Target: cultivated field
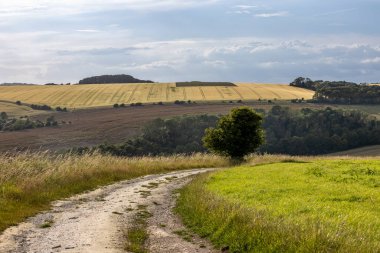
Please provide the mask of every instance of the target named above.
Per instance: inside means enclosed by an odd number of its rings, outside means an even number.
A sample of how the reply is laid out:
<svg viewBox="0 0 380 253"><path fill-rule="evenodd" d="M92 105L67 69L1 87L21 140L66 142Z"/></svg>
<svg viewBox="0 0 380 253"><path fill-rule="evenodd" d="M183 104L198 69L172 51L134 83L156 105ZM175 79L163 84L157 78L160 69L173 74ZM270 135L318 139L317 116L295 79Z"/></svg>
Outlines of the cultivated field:
<svg viewBox="0 0 380 253"><path fill-rule="evenodd" d="M314 92L309 90L293 87L287 85L240 83L235 86L182 87L178 87L173 83L150 83L148 84L109 84L58 86L8 86L0 87L0 100L4 100L13 102L18 101L30 104L45 104L53 107L58 106L70 108L86 108L112 105L116 103L120 104L143 103L172 102L177 100L184 101L199 101L204 102L208 101L253 100L263 99L272 100L308 99L312 98Z"/></svg>
<svg viewBox="0 0 380 253"><path fill-rule="evenodd" d="M57 112L30 117L33 119L38 119L45 121L46 117L53 115L60 125L57 127L49 127L27 130L11 132L0 132L0 152L29 149L33 151L41 149L55 151L75 147L99 145L105 143L114 144L121 143L137 135L142 127L148 122L153 120L159 117L164 118L183 115L217 114L227 114L231 109L243 105L234 103L215 103L207 104L200 103L188 105L176 105L172 104L164 105L147 105L139 107L111 108L103 108L76 110L65 113ZM273 105L265 102L259 103L257 102L253 104L243 104L262 109L269 110ZM278 101L274 104L288 105L295 109L302 109L306 104L296 104ZM314 109L326 107L318 104L310 104L306 106Z"/></svg>
<svg viewBox="0 0 380 253"><path fill-rule="evenodd" d="M255 166L244 166L226 170L198 178L186 188L182 192L177 209L183 217L186 224L202 236L211 239L217 246L228 247L231 252L353 252L380 252L380 160L350 160L346 159L320 160L305 158L287 159L282 163L277 163ZM306 159L305 163L298 159Z"/></svg>
<svg viewBox="0 0 380 253"><path fill-rule="evenodd" d="M13 117L30 116L42 114L47 113L44 111L40 111L34 110L28 106L22 105L19 106L12 102L8 102L4 101L5 102L0 101L0 112L5 112L9 115L7 116Z"/></svg>
<svg viewBox="0 0 380 253"><path fill-rule="evenodd" d="M348 150L331 154L333 156L380 156L380 145L376 145L372 146L369 146L353 149Z"/></svg>

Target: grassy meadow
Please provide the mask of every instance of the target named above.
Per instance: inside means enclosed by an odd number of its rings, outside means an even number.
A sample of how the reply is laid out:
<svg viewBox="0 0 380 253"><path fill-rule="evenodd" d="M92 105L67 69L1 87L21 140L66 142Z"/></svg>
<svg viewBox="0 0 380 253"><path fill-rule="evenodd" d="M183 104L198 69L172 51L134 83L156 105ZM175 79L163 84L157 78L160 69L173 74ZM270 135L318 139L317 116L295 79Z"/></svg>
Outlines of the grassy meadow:
<svg viewBox="0 0 380 253"><path fill-rule="evenodd" d="M286 159L282 162L264 164L254 166L246 165L200 176L183 190L176 208L183 218L184 222L193 230L202 236L209 238L218 248L229 248L230 252L380 252L380 160L371 159L323 159L303 158L296 160Z"/></svg>
<svg viewBox="0 0 380 253"><path fill-rule="evenodd" d="M105 106L109 106L115 104L149 103L183 101L200 101L204 102L211 101L250 100L266 99L271 100L279 100L302 99L300 98L310 99L314 95L313 91L285 85L273 84L264 84L240 83L236 86L226 87L221 86L193 87L178 87L173 83L149 83L145 84L114 84L74 85L40 86L36 85L32 86L4 86L0 87L0 100L14 102L19 101L29 104L45 104L54 107L58 106L70 108L87 108Z"/></svg>
<svg viewBox="0 0 380 253"><path fill-rule="evenodd" d="M198 168L223 167L228 166L228 161L218 156L197 154L190 156L151 157L133 158L123 158L107 156L95 154L81 156L71 155L52 156L44 153L34 154L23 153L15 155L0 154L0 232L10 226L17 224L26 218L49 208L51 202L55 200L60 199L118 181L134 178L150 174L167 172L178 170Z"/></svg>

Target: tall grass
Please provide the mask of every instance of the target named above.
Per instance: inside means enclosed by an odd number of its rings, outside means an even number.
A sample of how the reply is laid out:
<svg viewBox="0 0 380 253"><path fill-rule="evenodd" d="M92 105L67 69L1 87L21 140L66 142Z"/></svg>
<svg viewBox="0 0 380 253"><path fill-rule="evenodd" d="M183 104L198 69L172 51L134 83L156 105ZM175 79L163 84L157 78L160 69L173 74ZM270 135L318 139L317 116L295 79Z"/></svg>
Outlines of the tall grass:
<svg viewBox="0 0 380 253"><path fill-rule="evenodd" d="M48 208L52 201L95 188L102 185L106 185L117 181L134 178L145 175L185 169L219 167L227 166L229 162L222 158L213 155L195 154L191 156L146 157L136 158L124 158L108 156L97 154L90 154L82 156L72 155L63 155L53 156L46 153L40 153L36 154L28 153L21 153L16 155L6 154L0 155L0 232L10 226L18 223L28 217Z"/></svg>

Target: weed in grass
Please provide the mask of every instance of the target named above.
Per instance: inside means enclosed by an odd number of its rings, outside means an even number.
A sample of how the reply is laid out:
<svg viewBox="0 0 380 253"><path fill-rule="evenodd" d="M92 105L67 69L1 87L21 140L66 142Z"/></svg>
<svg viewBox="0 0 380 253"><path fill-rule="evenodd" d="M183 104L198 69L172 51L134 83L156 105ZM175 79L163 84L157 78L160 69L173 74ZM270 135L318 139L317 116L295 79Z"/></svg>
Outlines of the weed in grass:
<svg viewBox="0 0 380 253"><path fill-rule="evenodd" d="M173 176L170 177L165 177L166 180L170 182L171 181L179 177Z"/></svg>
<svg viewBox="0 0 380 253"><path fill-rule="evenodd" d="M44 223L40 225L40 228L49 228L53 225L54 221L51 219L47 220L46 219Z"/></svg>
<svg viewBox="0 0 380 253"><path fill-rule="evenodd" d="M148 198L147 197L151 196L151 191L147 191L141 190L139 191L140 195L144 198Z"/></svg>
<svg viewBox="0 0 380 253"><path fill-rule="evenodd" d="M139 210L145 210L147 207L147 205L138 205L137 208Z"/></svg>
<svg viewBox="0 0 380 253"><path fill-rule="evenodd" d="M147 185L143 185L141 186L149 189L157 188L159 185L160 184L155 182L151 182Z"/></svg>
<svg viewBox="0 0 380 253"><path fill-rule="evenodd" d="M176 234L186 241L191 242L193 241L193 236L188 230L184 229L182 230L177 230L172 232L175 234Z"/></svg>

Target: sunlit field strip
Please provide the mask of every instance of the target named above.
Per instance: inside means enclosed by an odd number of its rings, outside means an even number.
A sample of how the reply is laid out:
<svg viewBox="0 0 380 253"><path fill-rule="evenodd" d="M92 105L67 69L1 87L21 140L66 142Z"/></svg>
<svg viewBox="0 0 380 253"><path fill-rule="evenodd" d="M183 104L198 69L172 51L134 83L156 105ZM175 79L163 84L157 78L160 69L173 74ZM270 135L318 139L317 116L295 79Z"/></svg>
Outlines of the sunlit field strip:
<svg viewBox="0 0 380 253"><path fill-rule="evenodd" d="M253 88L245 86L240 86L236 88L242 96L242 99L247 100L257 100L261 98L261 96L253 90Z"/></svg>
<svg viewBox="0 0 380 253"><path fill-rule="evenodd" d="M168 96L170 101L181 100L186 100L184 93L184 91L185 89L181 87L176 87L173 85L168 88L168 92L169 96Z"/></svg>
<svg viewBox="0 0 380 253"><path fill-rule="evenodd" d="M201 87L201 89L206 98L206 100L223 100L223 98L220 94L217 89L217 87L213 87L209 86L210 87Z"/></svg>
<svg viewBox="0 0 380 253"><path fill-rule="evenodd" d="M84 105L85 98L87 98L88 94L87 95L87 90L81 89L74 93L75 94L72 98L72 100L67 102L66 104L70 107L83 107Z"/></svg>
<svg viewBox="0 0 380 253"><path fill-rule="evenodd" d="M0 100L15 102L19 100L24 103L35 104L45 104L54 107L59 106L73 108L83 108L112 105L115 103L123 103L127 104L140 102L141 103L170 102L177 100L184 101L188 100L195 101L228 101L233 100L284 99L286 100L298 98L311 99L314 93L313 91L284 85L262 84L238 83L236 87L177 87L172 83L156 83L152 84L116 84L61 86L10 86L0 87Z"/></svg>
<svg viewBox="0 0 380 253"><path fill-rule="evenodd" d="M235 90L233 87L218 87L217 89L219 90L225 100L226 99L236 100L243 99L239 95Z"/></svg>
<svg viewBox="0 0 380 253"><path fill-rule="evenodd" d="M201 90L199 87L188 87L190 88L186 88L186 93L189 100L203 100L205 99Z"/></svg>
<svg viewBox="0 0 380 253"><path fill-rule="evenodd" d="M231 87L232 90L238 95L240 99L243 99L244 98L240 91L238 91L235 87Z"/></svg>
<svg viewBox="0 0 380 253"><path fill-rule="evenodd" d="M131 103L142 103L147 102L149 92L150 88L150 85L144 84L140 84L142 85L138 85L136 90L135 91L131 100Z"/></svg>

